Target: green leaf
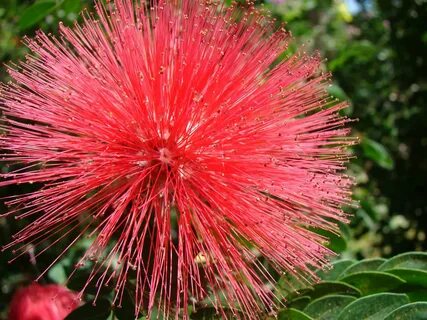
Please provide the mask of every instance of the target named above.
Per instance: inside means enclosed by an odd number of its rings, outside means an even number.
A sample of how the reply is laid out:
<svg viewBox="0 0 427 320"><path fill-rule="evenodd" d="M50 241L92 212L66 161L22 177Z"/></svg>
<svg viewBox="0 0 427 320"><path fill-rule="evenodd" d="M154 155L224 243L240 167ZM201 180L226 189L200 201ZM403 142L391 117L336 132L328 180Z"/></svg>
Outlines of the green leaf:
<svg viewBox="0 0 427 320"><path fill-rule="evenodd" d="M384 317L394 310L405 304L409 303L409 299L405 294L385 293L380 293L361 298L360 298L346 306L338 316L338 320L353 320L357 319L364 320L384 320Z"/></svg>
<svg viewBox="0 0 427 320"><path fill-rule="evenodd" d="M407 268L408 269L416 269L427 270L427 253L423 252L410 252L397 255L385 262L380 266L378 270L382 271L386 270L395 269Z"/></svg>
<svg viewBox="0 0 427 320"><path fill-rule="evenodd" d="M332 269L330 270L323 270L317 271L317 274L321 279L326 280L337 280L341 273L350 266L357 262L353 260L342 259L344 260L335 261L332 265Z"/></svg>
<svg viewBox="0 0 427 320"><path fill-rule="evenodd" d="M391 156L385 147L381 144L366 137L362 139L361 145L365 156L369 158L375 162L375 163L384 168L390 170L394 167L394 162Z"/></svg>
<svg viewBox="0 0 427 320"><path fill-rule="evenodd" d="M64 11L68 13L77 13L81 11L81 1L71 0L64 0L61 6Z"/></svg>
<svg viewBox="0 0 427 320"><path fill-rule="evenodd" d="M347 95L346 94L342 88L338 85L337 84L333 84L328 87L328 93L341 101L344 101L348 99Z"/></svg>
<svg viewBox="0 0 427 320"><path fill-rule="evenodd" d="M388 270L387 273L390 273L397 276L402 279L406 281L407 284L419 286L427 288L427 271L412 269L400 268L402 269L396 269Z"/></svg>
<svg viewBox="0 0 427 320"><path fill-rule="evenodd" d="M311 292L310 284L306 281L299 279L292 274L286 273L281 276L277 283L276 290L276 295L280 297L280 296L287 297L294 297L299 296L303 293L310 289Z"/></svg>
<svg viewBox="0 0 427 320"><path fill-rule="evenodd" d="M341 273L339 277L342 278L345 276L355 273L359 272L368 271L373 271L377 270L379 266L383 264L386 260L381 258L375 258L371 259L366 259L358 262L352 265L347 268Z"/></svg>
<svg viewBox="0 0 427 320"><path fill-rule="evenodd" d="M203 308L197 309L198 310L192 312L191 317L191 319L198 320L204 320L223 319L223 315L221 312L217 312L217 310L213 307L205 307L207 308ZM236 311L233 312L233 310L224 308L223 310L226 316L231 319L234 318L238 318L236 317L243 318L244 316L242 312Z"/></svg>
<svg viewBox="0 0 427 320"><path fill-rule="evenodd" d="M290 299L294 299L298 298L302 296L311 296L309 295L313 292L313 288L311 287L306 287L308 288L299 289L296 291L290 292L286 298L290 300Z"/></svg>
<svg viewBox="0 0 427 320"><path fill-rule="evenodd" d="M300 310L302 310L310 303L311 299L311 297L307 296L303 296L293 299L289 300L287 304L288 309L289 308L292 308Z"/></svg>
<svg viewBox="0 0 427 320"><path fill-rule="evenodd" d="M313 286L313 291L308 294L312 299L316 299L323 296L340 294L341 295L348 295L360 297L361 293L357 288L353 286L343 282L333 281L323 281Z"/></svg>
<svg viewBox="0 0 427 320"><path fill-rule="evenodd" d="M347 244L346 240L342 237L329 231L317 228L309 228L310 230L311 231L324 237L328 240L328 244L325 246L336 253L340 253L342 252L347 248Z"/></svg>
<svg viewBox="0 0 427 320"><path fill-rule="evenodd" d="M346 306L357 299L351 296L343 295L330 295L315 300L310 303L304 310L305 313L317 320L335 320L343 309Z"/></svg>
<svg viewBox="0 0 427 320"><path fill-rule="evenodd" d="M33 26L47 16L56 6L56 1L52 0L39 0L27 8L23 11L20 17L19 24L20 29L23 30Z"/></svg>
<svg viewBox="0 0 427 320"><path fill-rule="evenodd" d="M406 282L404 280L394 275L388 273L375 271L365 271L363 272L355 273L342 278L341 281L345 282L357 288L361 291L363 295L390 291L397 288Z"/></svg>
<svg viewBox="0 0 427 320"><path fill-rule="evenodd" d="M152 310L151 315L150 317L146 316L142 318L138 319L141 320L166 320L163 315L161 311L158 310L156 306L154 306ZM214 318L209 318L212 319L216 319ZM193 319L192 317L191 319ZM208 319L207 317L206 319Z"/></svg>
<svg viewBox="0 0 427 320"><path fill-rule="evenodd" d="M411 303L403 306L395 310L388 315L384 320L427 320L427 302L418 302L414 303Z"/></svg>
<svg viewBox="0 0 427 320"><path fill-rule="evenodd" d="M55 265L48 271L48 277L53 281L56 283L60 284L64 284L67 280L67 276L63 266L61 263L59 263Z"/></svg>
<svg viewBox="0 0 427 320"><path fill-rule="evenodd" d="M410 288L403 288L406 289L404 292L409 298L411 302L417 302L422 301L426 302L427 300L427 291L426 289L422 289L416 288L418 289Z"/></svg>
<svg viewBox="0 0 427 320"><path fill-rule="evenodd" d="M352 231L348 224L344 223L339 221L340 222L337 222L341 236L345 239L346 239L346 241L350 239L353 239Z"/></svg>
<svg viewBox="0 0 427 320"><path fill-rule="evenodd" d="M312 318L303 312L292 308L288 308L290 309L285 309L280 311L278 315L278 320L312 320Z"/></svg>
<svg viewBox="0 0 427 320"><path fill-rule="evenodd" d="M89 302L76 309L67 316L64 320L106 320L109 318L111 311L111 304L108 300L104 299L100 299L96 301L96 305L93 305L93 302Z"/></svg>

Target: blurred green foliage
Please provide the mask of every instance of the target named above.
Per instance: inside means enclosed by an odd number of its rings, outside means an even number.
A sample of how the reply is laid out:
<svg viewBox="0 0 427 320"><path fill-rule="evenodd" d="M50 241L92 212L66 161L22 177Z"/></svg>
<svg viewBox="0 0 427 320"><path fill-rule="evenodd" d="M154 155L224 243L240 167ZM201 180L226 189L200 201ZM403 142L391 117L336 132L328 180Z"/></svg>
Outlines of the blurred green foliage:
<svg viewBox="0 0 427 320"><path fill-rule="evenodd" d="M329 92L339 99L349 101L348 115L359 120L353 126L353 133L360 138L361 143L353 151L356 157L350 164L350 172L355 176L358 183L353 196L361 205L354 213L350 229L349 244L344 255L351 257L388 255L411 250L425 250L427 226L427 161L427 132L425 124L427 120L427 2L420 0L411 1L359 0L350 1L338 0L284 0L265 4L280 21L286 21L298 44L305 46L305 51L319 50L325 59L325 69L333 72L333 82ZM352 13L347 4L352 2Z"/></svg>
<svg viewBox="0 0 427 320"><path fill-rule="evenodd" d="M27 50L22 45L21 41L23 36L33 36L38 28L48 32L56 33L58 29L58 22L61 21L67 25L73 24L79 17L80 12L87 7L91 7L94 1L86 0L40 0L36 1L26 0L2 0L0 3L0 61L5 62L11 61L16 62L23 58ZM4 68L0 68L0 79L3 81L8 78Z"/></svg>
<svg viewBox="0 0 427 320"><path fill-rule="evenodd" d="M360 205L357 209L351 209L353 216L351 226L342 226L343 239L331 235L330 247L347 259L336 262L336 272L351 266L355 268L353 259L387 256L411 250L425 250L427 229L427 160L427 0L352 0L352 12L345 0L276 0L272 1L257 1L258 5L267 8L278 21L286 21L287 27L293 34L296 47L308 52L319 51L324 58L324 70L333 71L330 93L340 100L347 100L350 104L345 114L355 119L353 134L360 138L361 143L352 150L355 157L349 165L349 174L354 176L358 184L354 191L354 197ZM0 5L0 60L4 63L16 62L24 58L27 51L20 43L24 35L32 36L40 28L47 32L57 33L58 21L70 25L79 19L79 13L83 8L92 8L93 0L1 0ZM32 280L37 273L46 268L61 251L60 247L51 250L34 264L28 263L29 257L22 258L11 267L7 262L13 256L7 251L0 254L0 319L5 313L7 303L17 285ZM67 275L72 271L74 261L89 244L83 241L76 244L64 258L47 273L45 280L50 282L65 283ZM0 219L0 244L9 243L14 232L24 225L18 221ZM336 308L354 304L352 295L338 292L337 299L325 301ZM33 186L6 187L0 190L2 196L13 195L27 190ZM359 268L378 266L382 259L372 259ZM0 68L1 81L9 81L5 68ZM77 276L69 285L77 290L81 284ZM292 310L298 319L307 319L297 313L303 310L296 307ZM309 312L319 309L311 303L307 307ZM413 307L425 310L425 305L417 305ZM280 319L288 319L288 315L280 315ZM392 273L398 278L406 275ZM3 204L0 208L3 212L7 209ZM394 281L384 281L391 286ZM308 301L301 299L300 305Z"/></svg>

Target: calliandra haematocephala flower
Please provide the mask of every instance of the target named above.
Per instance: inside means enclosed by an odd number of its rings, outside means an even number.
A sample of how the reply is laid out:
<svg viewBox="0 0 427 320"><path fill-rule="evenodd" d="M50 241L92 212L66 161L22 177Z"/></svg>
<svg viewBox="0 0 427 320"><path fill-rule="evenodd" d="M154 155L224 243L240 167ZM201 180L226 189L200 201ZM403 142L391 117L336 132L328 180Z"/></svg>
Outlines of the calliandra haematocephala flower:
<svg viewBox="0 0 427 320"><path fill-rule="evenodd" d="M74 309L78 306L76 296L78 295L61 286L55 284L45 285L33 284L20 289L14 294L11 302L9 308L8 320L62 320Z"/></svg>
<svg viewBox="0 0 427 320"><path fill-rule="evenodd" d="M35 38L24 40L32 52L23 63L8 68L13 81L1 87L1 104L4 116L2 127L5 133L1 140L4 160L24 165L3 175L2 185L33 183L42 185L38 190L9 199L10 215L31 221L3 250L14 247L17 256L24 253L28 243L36 244L51 238L50 246L74 234L61 256L81 237L89 236L94 242L76 265L75 271L91 262L93 270L79 296L89 284L115 286L114 304L120 305L125 287L130 281L135 287L136 314L143 309L150 315L155 310L166 317L188 317L188 306L210 298L220 315L227 318L225 307L235 313L234 317L256 319L262 311L273 309L277 299L272 292L273 277L264 264L267 260L271 268L305 279L312 277L312 269L326 266L329 250L324 247L324 239L311 231L315 228L337 231L337 221L347 221L341 207L350 203L351 179L343 173L348 156L346 147L354 143L346 124L350 121L338 114L347 104L337 102L326 93L329 75L319 72L321 58L300 52L278 60L289 44L290 36L283 28L275 28L273 20L255 9L253 3L227 7L219 1L188 0L147 2L116 0L103 5L98 1L95 15L83 14L83 22L70 28L61 24L59 38L39 31Z"/></svg>

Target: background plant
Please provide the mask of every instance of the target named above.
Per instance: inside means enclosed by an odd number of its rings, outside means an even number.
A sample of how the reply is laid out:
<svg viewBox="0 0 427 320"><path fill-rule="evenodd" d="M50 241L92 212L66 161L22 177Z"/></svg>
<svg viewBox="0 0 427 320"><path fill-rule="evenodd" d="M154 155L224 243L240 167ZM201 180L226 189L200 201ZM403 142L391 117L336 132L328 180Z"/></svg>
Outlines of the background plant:
<svg viewBox="0 0 427 320"><path fill-rule="evenodd" d="M319 50L325 59L323 69L333 71L334 81L329 91L340 100L348 100L351 104L348 115L359 120L354 126L354 133L362 141L353 151L356 157L351 163L349 169L358 181L354 196L361 206L353 211L354 217L350 227L342 226L344 239L331 235L331 248L346 259L385 257L411 250L425 250L427 204L425 200L427 168L427 135L426 131L427 73L427 2L422 0L405 1L361 0L346 2L339 0L286 0L257 3L269 9L279 21L286 21L298 44L304 44L307 51ZM40 0L36 1L16 0L3 0L0 5L0 58L2 62L17 61L26 55L20 41L24 35L32 35L38 28L55 33L59 20L71 25L78 17L78 13L84 8L91 8L93 2L89 0ZM12 293L19 284L28 282L38 273L46 268L50 260L48 255L34 263L29 263L31 257L24 263L16 263L11 267L7 262L11 257L10 251L0 254L0 311L4 315ZM89 244L81 240L48 274L45 281L50 282L64 283L75 259ZM0 219L0 243L4 245L21 226L21 222ZM13 195L33 186L6 187L1 190L2 196ZM0 75L2 81L8 81L5 68L1 68ZM50 258L57 256L58 252L51 252ZM3 205L0 209L4 212L7 208ZM9 169L5 166L1 169L5 172Z"/></svg>

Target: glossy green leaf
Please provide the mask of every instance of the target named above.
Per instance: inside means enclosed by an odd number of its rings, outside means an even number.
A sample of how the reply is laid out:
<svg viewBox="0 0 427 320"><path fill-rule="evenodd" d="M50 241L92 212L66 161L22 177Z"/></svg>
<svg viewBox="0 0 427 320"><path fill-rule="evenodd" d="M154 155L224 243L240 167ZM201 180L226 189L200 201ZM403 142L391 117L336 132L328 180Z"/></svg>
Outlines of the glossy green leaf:
<svg viewBox="0 0 427 320"><path fill-rule="evenodd" d="M411 302L421 302L419 301L427 302L427 289L413 288L414 287L410 288L403 288L407 290L402 291L400 292L405 292L408 296Z"/></svg>
<svg viewBox="0 0 427 320"><path fill-rule="evenodd" d="M403 305L409 303L409 298L405 294L385 293L380 293L361 298L360 298L346 306L338 316L338 320L384 320L384 317L388 315L391 312Z"/></svg>
<svg viewBox="0 0 427 320"><path fill-rule="evenodd" d="M361 292L357 288L353 286L343 282L333 281L323 281L313 286L313 291L309 295L312 299L316 299L323 296L333 294L357 296L357 297L361 295Z"/></svg>
<svg viewBox="0 0 427 320"><path fill-rule="evenodd" d="M311 297L307 296L302 296L288 301L287 306L287 307L296 309L301 310L303 310L310 302L312 300Z"/></svg>
<svg viewBox="0 0 427 320"><path fill-rule="evenodd" d="M369 158L375 162L375 163L384 168L390 170L394 167L394 162L390 154L386 148L381 144L366 137L362 139L361 145L365 156Z"/></svg>
<svg viewBox="0 0 427 320"><path fill-rule="evenodd" d="M39 0L30 6L25 9L22 13L20 17L19 24L20 29L23 30L33 26L47 16L56 6L56 0Z"/></svg>
<svg viewBox="0 0 427 320"><path fill-rule="evenodd" d="M311 302L304 310L305 313L317 320L334 320L338 318L338 316L345 306L346 306L357 299L351 296L345 295L327 295L329 296L322 297Z"/></svg>
<svg viewBox="0 0 427 320"><path fill-rule="evenodd" d="M408 252L395 256L382 264L382 265L377 269L381 271L393 269L402 269L400 268L414 269L427 270L427 253L423 252Z"/></svg>
<svg viewBox="0 0 427 320"><path fill-rule="evenodd" d="M322 236L326 238L328 242L326 246L327 247L331 250L337 253L341 253L342 252L347 248L347 244L346 240L342 237L329 231L322 229L314 228L310 228L311 231Z"/></svg>
<svg viewBox="0 0 427 320"><path fill-rule="evenodd" d="M326 280L337 280L343 271L356 262L355 260L344 259L335 262L332 264L332 268L329 270L321 270L317 271L317 274L321 279Z"/></svg>
<svg viewBox="0 0 427 320"><path fill-rule="evenodd" d="M287 309L285 309L280 311L278 315L278 320L312 320L312 318L303 312L299 310L291 308Z"/></svg>
<svg viewBox="0 0 427 320"><path fill-rule="evenodd" d="M411 303L403 306L395 310L388 315L384 320L427 320L427 302L418 302L414 303Z"/></svg>
<svg viewBox="0 0 427 320"><path fill-rule="evenodd" d="M68 315L65 319L66 320L107 320L111 313L111 304L108 300L104 299L97 300L95 306L91 301L85 304L76 309Z"/></svg>
<svg viewBox="0 0 427 320"><path fill-rule="evenodd" d="M362 293L362 295L366 295L370 294L390 291L397 288L406 282L404 280L394 275L388 273L375 271L365 271L363 272L355 273L342 278L341 281L349 284L359 289Z"/></svg>
<svg viewBox="0 0 427 320"><path fill-rule="evenodd" d="M371 259L366 259L358 262L351 265L347 268L340 274L339 278L343 278L343 277L354 273L366 271L373 271L377 270L379 266L383 264L386 260L387 259L378 258L375 258Z"/></svg>
<svg viewBox="0 0 427 320"><path fill-rule="evenodd" d="M427 271L420 270L414 269L398 268L400 269L395 269L389 270L386 272L397 276L402 279L406 281L407 284L419 286L427 288Z"/></svg>
<svg viewBox="0 0 427 320"><path fill-rule="evenodd" d="M303 296L310 296L313 291L313 288L311 287L307 287L309 288L299 289L301 290L291 292L286 298L287 299L294 299Z"/></svg>

